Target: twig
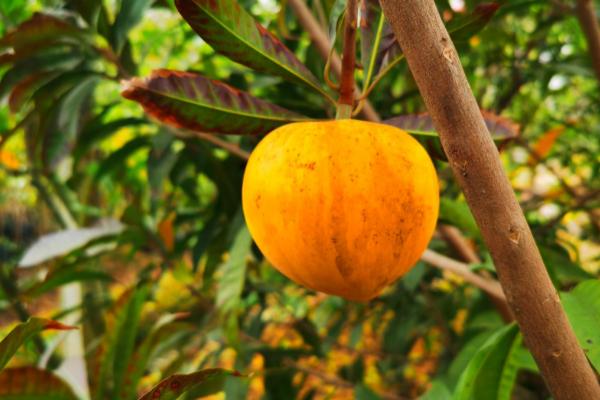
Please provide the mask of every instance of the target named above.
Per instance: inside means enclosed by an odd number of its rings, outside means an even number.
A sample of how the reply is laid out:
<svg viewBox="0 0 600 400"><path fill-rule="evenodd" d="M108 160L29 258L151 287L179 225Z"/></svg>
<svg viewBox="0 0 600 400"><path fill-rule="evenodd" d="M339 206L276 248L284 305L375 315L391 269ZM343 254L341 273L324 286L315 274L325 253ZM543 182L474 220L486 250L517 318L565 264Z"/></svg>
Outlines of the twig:
<svg viewBox="0 0 600 400"><path fill-rule="evenodd" d="M354 92L355 88L354 81L355 57L356 53L355 49L356 45L355 41L357 25L357 0L347 0L345 13L344 24L343 54L338 105L336 118L343 119L351 117L354 103Z"/></svg>
<svg viewBox="0 0 600 400"><path fill-rule="evenodd" d="M504 170L496 147L489 133L465 75L457 53L433 0L381 0L381 5L400 45L437 130L453 171L463 191L494 261L503 290L520 327L526 343L538 365L554 398L559 399L600 399L600 386L570 325L536 245L532 234Z"/></svg>
<svg viewBox="0 0 600 400"><path fill-rule="evenodd" d="M303 0L288 0L288 3L292 8L296 14L300 23L309 34L321 56L325 60L327 60L329 52L332 46L328 37L311 12ZM376 111L370 103L366 100L362 114L368 120L376 122L382 121ZM342 69L342 61L337 53L333 51L331 58L331 66L333 73L340 77ZM355 94L360 97L360 92L357 87Z"/></svg>
<svg viewBox="0 0 600 400"><path fill-rule="evenodd" d="M596 14L592 0L577 0L575 9L582 30L585 35L594 70L600 84L600 29L596 18Z"/></svg>
<svg viewBox="0 0 600 400"><path fill-rule="evenodd" d="M444 240L448 243L458 252L461 259L471 264L477 264L481 263L481 259L468 243L466 239L462 234L458 228L452 226L440 224L438 230ZM505 298L499 299L488 293L497 310L505 322L511 322L515 319ZM479 275L488 280L493 280L492 276L486 271L481 271Z"/></svg>
<svg viewBox="0 0 600 400"><path fill-rule="evenodd" d="M455 273L460 276L466 281L479 288L494 298L505 303L506 299L501 287L497 281L485 278L471 271L468 265L460 262L428 249L421 255L421 260L426 262L437 268Z"/></svg>

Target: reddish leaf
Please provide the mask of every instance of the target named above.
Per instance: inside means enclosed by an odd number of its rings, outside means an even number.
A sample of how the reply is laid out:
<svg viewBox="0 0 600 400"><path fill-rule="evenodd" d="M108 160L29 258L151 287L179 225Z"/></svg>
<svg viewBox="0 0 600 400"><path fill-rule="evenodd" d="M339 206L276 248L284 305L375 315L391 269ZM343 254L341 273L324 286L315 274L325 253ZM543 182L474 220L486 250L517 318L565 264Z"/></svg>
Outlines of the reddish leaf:
<svg viewBox="0 0 600 400"><path fill-rule="evenodd" d="M34 367L22 367L18 368L11 368L3 370L0 374L0 398L5 399L22 399L67 400L76 400L77 398L70 387L61 379L53 374L49 371L38 369Z"/></svg>
<svg viewBox="0 0 600 400"><path fill-rule="evenodd" d="M137 78L124 82L123 96L141 104L147 113L167 124L180 128L209 132L228 134L261 134L266 133L279 126L294 121L306 120L306 118L280 107L254 97L218 81L211 80L196 74L161 69L154 71L149 78L143 79Z"/></svg>
<svg viewBox="0 0 600 400"><path fill-rule="evenodd" d="M538 159L542 159L546 157L550 152L554 144L560 135L564 132L566 128L564 125L560 125L549 130L543 134L539 140L535 143L533 147L533 151L535 155ZM534 162L536 160L530 160L530 162Z"/></svg>
<svg viewBox="0 0 600 400"><path fill-rule="evenodd" d="M29 53L30 51L46 47L48 44L57 42L69 44L73 44L80 43L82 39L86 37L86 33L77 27L65 21L54 16L40 13L36 13L31 18L20 25L0 39L0 51L5 51L9 50L9 52L2 55L0 62L14 62L16 57L17 59L21 53Z"/></svg>
<svg viewBox="0 0 600 400"><path fill-rule="evenodd" d="M327 97L330 97L323 89L320 83L311 73L282 42L262 26L234 0L176 0L175 3L180 13L192 28L210 45L218 52L239 63L258 71L277 75L289 80L307 85Z"/></svg>
<svg viewBox="0 0 600 400"><path fill-rule="evenodd" d="M40 318L32 317L27 321L16 326L0 343L0 370L4 367L16 352L21 345L36 334L44 330L64 330L77 329L76 327L68 326L56 321Z"/></svg>
<svg viewBox="0 0 600 400"><path fill-rule="evenodd" d="M442 160L446 160L446 158L433 123L431 116L427 113L421 113L422 114L403 115L387 119L384 123L395 126L421 138L431 155ZM502 148L505 144L519 135L519 126L512 121L487 111L481 110L482 114L487 127L493 139L498 147Z"/></svg>
<svg viewBox="0 0 600 400"><path fill-rule="evenodd" d="M164 218L158 225L158 232L165 246L168 251L172 251L174 247L175 242L174 223L176 215L174 212L172 212Z"/></svg>
<svg viewBox="0 0 600 400"><path fill-rule="evenodd" d="M384 121L384 123L395 126L416 135L430 136L437 137L438 135L435 129L431 116L427 113L415 114L397 116ZM517 124L505 118L488 111L481 110L483 117L489 131L495 141L504 141L513 139L519 135L519 128Z"/></svg>
<svg viewBox="0 0 600 400"><path fill-rule="evenodd" d="M205 396L222 391L226 376L242 376L239 372L226 370L218 368L208 369L185 375L181 374L173 375L163 380L150 391L138 400L172 400L187 392L194 398L201 396Z"/></svg>

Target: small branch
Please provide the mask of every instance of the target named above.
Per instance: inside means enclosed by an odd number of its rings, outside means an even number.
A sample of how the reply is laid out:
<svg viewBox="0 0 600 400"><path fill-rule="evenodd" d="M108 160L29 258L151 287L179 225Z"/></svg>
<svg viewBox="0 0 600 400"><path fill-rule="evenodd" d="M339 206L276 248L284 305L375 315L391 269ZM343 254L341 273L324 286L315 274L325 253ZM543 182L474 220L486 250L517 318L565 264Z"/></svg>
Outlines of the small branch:
<svg viewBox="0 0 600 400"><path fill-rule="evenodd" d="M581 27L586 39L594 70L598 80L600 81L600 30L596 16L593 0L577 0L575 9Z"/></svg>
<svg viewBox="0 0 600 400"><path fill-rule="evenodd" d="M303 0L288 0L288 3L294 11L300 23L310 36L323 60L327 60L332 45L327 35L319 24L306 4ZM362 114L367 120L375 122L382 121L377 112L370 103L366 101L363 108ZM342 61L337 53L333 52L331 58L331 67L332 71L337 77L341 77L342 67ZM360 97L360 91L356 87L355 95Z"/></svg>
<svg viewBox="0 0 600 400"><path fill-rule="evenodd" d="M346 119L351 117L354 101L354 76L356 49L357 9L357 0L347 0L344 22L344 30L343 49L342 66L339 95L338 106L336 118L341 119Z"/></svg>
<svg viewBox="0 0 600 400"><path fill-rule="evenodd" d="M502 302L506 303L506 298L498 282L490 279L487 279L471 271L468 265L460 262L428 249L421 255L421 260L433 266L442 270L446 270L454 273L458 275L468 282L479 288L494 298Z"/></svg>
<svg viewBox="0 0 600 400"><path fill-rule="evenodd" d="M170 132L175 136L180 138L187 139L194 137L210 143L225 150L231 154L236 156L244 160L248 160L250 156L250 153L242 149L237 145L220 138L217 135L208 133L175 128L170 126L165 125Z"/></svg>
<svg viewBox="0 0 600 400"><path fill-rule="evenodd" d="M382 7L400 45L437 130L455 176L461 187L494 261L503 290L519 325L525 341L541 371L552 394L557 400L570 399L600 399L600 385L580 346L561 305L560 300L546 269L532 234L504 170L496 147L489 133L465 75L457 53L433 0L381 0Z"/></svg>

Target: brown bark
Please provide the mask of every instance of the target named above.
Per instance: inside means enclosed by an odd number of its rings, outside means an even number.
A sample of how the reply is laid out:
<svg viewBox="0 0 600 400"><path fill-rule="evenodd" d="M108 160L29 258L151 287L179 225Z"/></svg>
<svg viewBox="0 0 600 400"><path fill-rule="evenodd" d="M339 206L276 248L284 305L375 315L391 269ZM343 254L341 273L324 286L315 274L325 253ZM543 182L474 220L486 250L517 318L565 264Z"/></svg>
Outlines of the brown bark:
<svg viewBox="0 0 600 400"><path fill-rule="evenodd" d="M577 0L576 7L576 13L582 30L585 35L594 70L597 77L600 83L600 30L596 16L594 6L592 0Z"/></svg>
<svg viewBox="0 0 600 400"><path fill-rule="evenodd" d="M486 127L453 44L432 0L381 0L381 4L407 60L425 103L432 117L451 166L477 222L494 261L505 294L522 332L526 343L534 357L553 395L557 400L570 399L600 399L600 386L575 336L562 307L557 293L550 280L532 235L503 168L498 152Z"/></svg>
<svg viewBox="0 0 600 400"><path fill-rule="evenodd" d="M443 224L438 227L439 232L447 243L451 244L453 248L457 251L460 257L465 261L472 264L480 264L482 261L475 251L469 246L465 237L463 236L458 228ZM490 299L505 322L510 322L514 321L514 317L503 294L501 299L494 296L490 296ZM487 280L491 279L491 275L486 271L482 271L481 274L482 278Z"/></svg>
<svg viewBox="0 0 600 400"><path fill-rule="evenodd" d="M498 282L492 279L485 278L471 271L468 265L460 262L428 249L421 255L421 260L439 269L452 272L458 275L468 282L479 288L489 295L493 299L499 302L506 304L506 299Z"/></svg>
<svg viewBox="0 0 600 400"><path fill-rule="evenodd" d="M344 37L343 50L342 67L339 92L340 94L338 102L341 105L349 106L349 119L351 115L354 101L354 78L356 46L356 32L357 28L356 24L357 20L357 0L347 0L347 4L344 21Z"/></svg>
<svg viewBox="0 0 600 400"><path fill-rule="evenodd" d="M328 58L331 45L330 41L327 35L323 30L303 0L288 0L288 4L292 7L300 23L310 36L321 56L324 60ZM367 100L361 113L366 120L377 122L382 121L377 112ZM337 77L341 77L342 65L341 57L334 51L331 57L331 68L333 72ZM355 88L355 97L361 94Z"/></svg>

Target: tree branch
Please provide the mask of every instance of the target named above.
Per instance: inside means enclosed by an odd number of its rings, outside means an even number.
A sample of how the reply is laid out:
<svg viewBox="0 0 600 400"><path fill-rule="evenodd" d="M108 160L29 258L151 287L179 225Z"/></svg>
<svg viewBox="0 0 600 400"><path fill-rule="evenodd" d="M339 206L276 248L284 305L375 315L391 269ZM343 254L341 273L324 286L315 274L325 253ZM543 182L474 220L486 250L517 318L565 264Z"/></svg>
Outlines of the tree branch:
<svg viewBox="0 0 600 400"><path fill-rule="evenodd" d="M470 88L455 48L432 0L381 0L382 7L401 47L438 132L449 162L470 206L494 261L504 292L523 333L525 342L531 351L555 399L600 399L600 386L573 332L556 291L549 277L524 216L504 170L497 150L487 129Z"/></svg>
<svg viewBox="0 0 600 400"><path fill-rule="evenodd" d="M594 6L592 0L577 0L575 9L581 27L586 39L594 70L597 77L600 83L600 29L596 17Z"/></svg>
<svg viewBox="0 0 600 400"><path fill-rule="evenodd" d="M438 230L444 240L452 246L458 253L461 259L471 264L477 264L481 263L481 259L473 249L469 245L467 241L458 228L452 226L440 224ZM490 299L505 322L510 322L514 321L514 317L502 292L502 300L495 296L491 293L487 293L490 295ZM494 280L487 271L481 271L481 273L477 275L487 280Z"/></svg>
<svg viewBox="0 0 600 400"><path fill-rule="evenodd" d="M325 60L327 59L332 45L327 35L323 30L303 0L288 0L288 4L292 7L300 23L307 32L313 41L322 58ZM370 103L366 101L362 110L362 114L367 120L377 122L382 121L377 112ZM338 54L334 51L331 57L331 68L333 72L337 77L341 77L342 73L342 62ZM360 97L360 91L355 87L355 95Z"/></svg>
<svg viewBox="0 0 600 400"><path fill-rule="evenodd" d="M468 282L479 288L496 300L506 303L506 298L499 283L494 280L485 278L471 271L468 265L460 262L428 249L421 255L421 260L433 266L442 270L446 270L454 273L458 275Z"/></svg>
<svg viewBox="0 0 600 400"><path fill-rule="evenodd" d="M351 118L354 102L354 77L356 46L357 12L357 0L347 0L344 22L344 28L343 51L342 66L337 114L335 118Z"/></svg>

